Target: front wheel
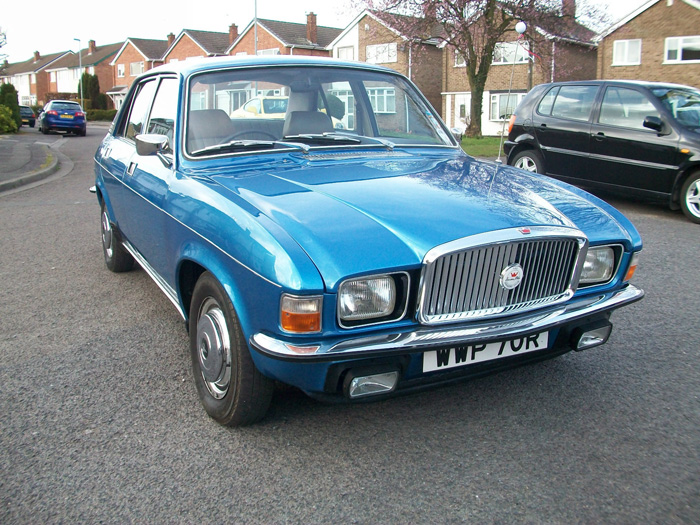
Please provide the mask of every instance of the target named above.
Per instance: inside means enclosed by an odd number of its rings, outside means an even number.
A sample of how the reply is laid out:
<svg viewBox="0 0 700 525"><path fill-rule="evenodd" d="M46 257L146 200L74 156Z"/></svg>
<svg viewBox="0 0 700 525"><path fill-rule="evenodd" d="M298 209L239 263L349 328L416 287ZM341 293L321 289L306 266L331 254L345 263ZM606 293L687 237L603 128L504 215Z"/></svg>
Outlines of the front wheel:
<svg viewBox="0 0 700 525"><path fill-rule="evenodd" d="M700 172L695 173L690 175L683 185L681 191L681 202L680 202L682 210L686 217L695 223L700 223Z"/></svg>
<svg viewBox="0 0 700 525"><path fill-rule="evenodd" d="M523 169L530 172L537 173L544 173L544 162L541 156L537 151L530 149L524 150L516 154L512 161L512 165L517 168Z"/></svg>
<svg viewBox="0 0 700 525"><path fill-rule="evenodd" d="M200 276L195 286L192 298L189 321L190 349L194 379L200 399L207 413L220 424L231 426L240 426L256 422L264 416L270 405L274 386L273 382L261 374L255 366L231 301L219 282L208 271Z"/></svg>

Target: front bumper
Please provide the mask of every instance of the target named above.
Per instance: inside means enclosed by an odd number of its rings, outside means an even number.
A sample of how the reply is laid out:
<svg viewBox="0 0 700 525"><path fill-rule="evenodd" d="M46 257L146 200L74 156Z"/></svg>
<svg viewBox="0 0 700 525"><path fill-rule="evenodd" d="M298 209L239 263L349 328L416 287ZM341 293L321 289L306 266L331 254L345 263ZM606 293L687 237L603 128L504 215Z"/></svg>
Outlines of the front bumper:
<svg viewBox="0 0 700 525"><path fill-rule="evenodd" d="M408 331L371 336L364 335L346 338L299 343L286 341L261 333L254 334L250 340L251 347L269 358L302 362L337 361L415 353L453 345L462 345L474 343L484 343L526 336L533 333L551 330L604 314L642 299L644 291L632 285L628 285L623 289L602 294L575 299L563 304L513 317L507 317L472 323L436 328L420 328Z"/></svg>

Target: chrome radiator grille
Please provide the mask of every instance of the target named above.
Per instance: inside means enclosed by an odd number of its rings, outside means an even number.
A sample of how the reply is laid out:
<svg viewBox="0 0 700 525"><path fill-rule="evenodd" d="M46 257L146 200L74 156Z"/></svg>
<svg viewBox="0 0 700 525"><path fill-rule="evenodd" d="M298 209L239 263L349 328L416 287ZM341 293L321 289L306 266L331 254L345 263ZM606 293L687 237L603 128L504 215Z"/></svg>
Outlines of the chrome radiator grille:
<svg viewBox="0 0 700 525"><path fill-rule="evenodd" d="M556 238L527 238L469 247L440 255L426 262L420 292L419 319L426 324L434 324L451 321L475 319L518 312L566 300L572 295L577 276L576 272L583 247L587 244L585 237L568 236ZM521 280L512 290L503 284L502 275L518 265L522 268Z"/></svg>

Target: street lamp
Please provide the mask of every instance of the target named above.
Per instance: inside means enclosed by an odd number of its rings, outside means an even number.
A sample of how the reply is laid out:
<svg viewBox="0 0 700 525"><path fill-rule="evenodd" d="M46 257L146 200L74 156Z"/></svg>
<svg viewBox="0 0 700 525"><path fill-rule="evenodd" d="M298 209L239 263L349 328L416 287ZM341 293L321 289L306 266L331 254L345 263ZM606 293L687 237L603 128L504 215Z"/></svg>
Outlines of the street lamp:
<svg viewBox="0 0 700 525"><path fill-rule="evenodd" d="M79 67L80 75L79 80L80 102L81 107L83 107L83 86L82 79L83 75L82 66L82 53L81 40L77 38L73 39L78 42L79 50L78 48L79 60Z"/></svg>
<svg viewBox="0 0 700 525"><path fill-rule="evenodd" d="M520 21L516 24L515 29L519 36L516 42L516 46L514 52L513 62L508 93L507 97L506 108L509 108L515 66L517 62L517 54L519 46L518 42L522 37L527 28L525 22ZM501 156L503 141L505 130L505 118L503 121L499 147L499 154L496 162L501 163Z"/></svg>

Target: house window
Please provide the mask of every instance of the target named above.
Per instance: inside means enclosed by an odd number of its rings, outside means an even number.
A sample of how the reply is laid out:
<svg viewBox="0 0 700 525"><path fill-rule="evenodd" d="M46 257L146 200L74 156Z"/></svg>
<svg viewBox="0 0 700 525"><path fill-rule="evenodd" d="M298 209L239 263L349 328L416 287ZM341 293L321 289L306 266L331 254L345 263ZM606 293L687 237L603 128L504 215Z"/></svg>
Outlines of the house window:
<svg viewBox="0 0 700 525"><path fill-rule="evenodd" d="M529 44L527 41L517 42L500 42L496 44L493 56L493 64L506 64L523 63L528 60Z"/></svg>
<svg viewBox="0 0 700 525"><path fill-rule="evenodd" d="M459 52L455 49L454 58L454 67L466 67L466 60L464 56Z"/></svg>
<svg viewBox="0 0 700 525"><path fill-rule="evenodd" d="M144 62L134 62L130 63L130 76L136 76L144 72Z"/></svg>
<svg viewBox="0 0 700 525"><path fill-rule="evenodd" d="M125 75L125 65L123 64L117 64L117 77L119 78L123 78Z"/></svg>
<svg viewBox="0 0 700 525"><path fill-rule="evenodd" d="M665 63L696 63L700 62L700 36L689 36L685 37L674 37L666 38L665 43Z"/></svg>
<svg viewBox="0 0 700 525"><path fill-rule="evenodd" d="M371 63L384 63L397 62L397 43L388 43L386 44L366 45L366 62Z"/></svg>
<svg viewBox="0 0 700 525"><path fill-rule="evenodd" d="M372 107L375 113L396 113L395 94L395 88L368 88L367 93Z"/></svg>
<svg viewBox="0 0 700 525"><path fill-rule="evenodd" d="M52 82L56 82L56 73L55 71L51 71L50 74L50 81Z"/></svg>
<svg viewBox="0 0 700 525"><path fill-rule="evenodd" d="M31 84L36 84L36 74L32 74L30 80Z"/></svg>
<svg viewBox="0 0 700 525"><path fill-rule="evenodd" d="M641 47L642 43L641 39L636 39L632 40L620 40L614 41L613 48L613 66L637 65L641 65Z"/></svg>
<svg viewBox="0 0 700 525"><path fill-rule="evenodd" d="M272 48L270 49L266 49L258 50L257 53L258 56L269 55L278 55L279 53L279 48Z"/></svg>
<svg viewBox="0 0 700 525"><path fill-rule="evenodd" d="M354 60L354 46L348 46L346 47L341 47L337 49L337 58L344 60L348 60L350 61Z"/></svg>
<svg viewBox="0 0 700 525"><path fill-rule="evenodd" d="M493 93L491 96L491 107L490 120L497 121L506 120L510 118L519 102L525 97L525 93Z"/></svg>

